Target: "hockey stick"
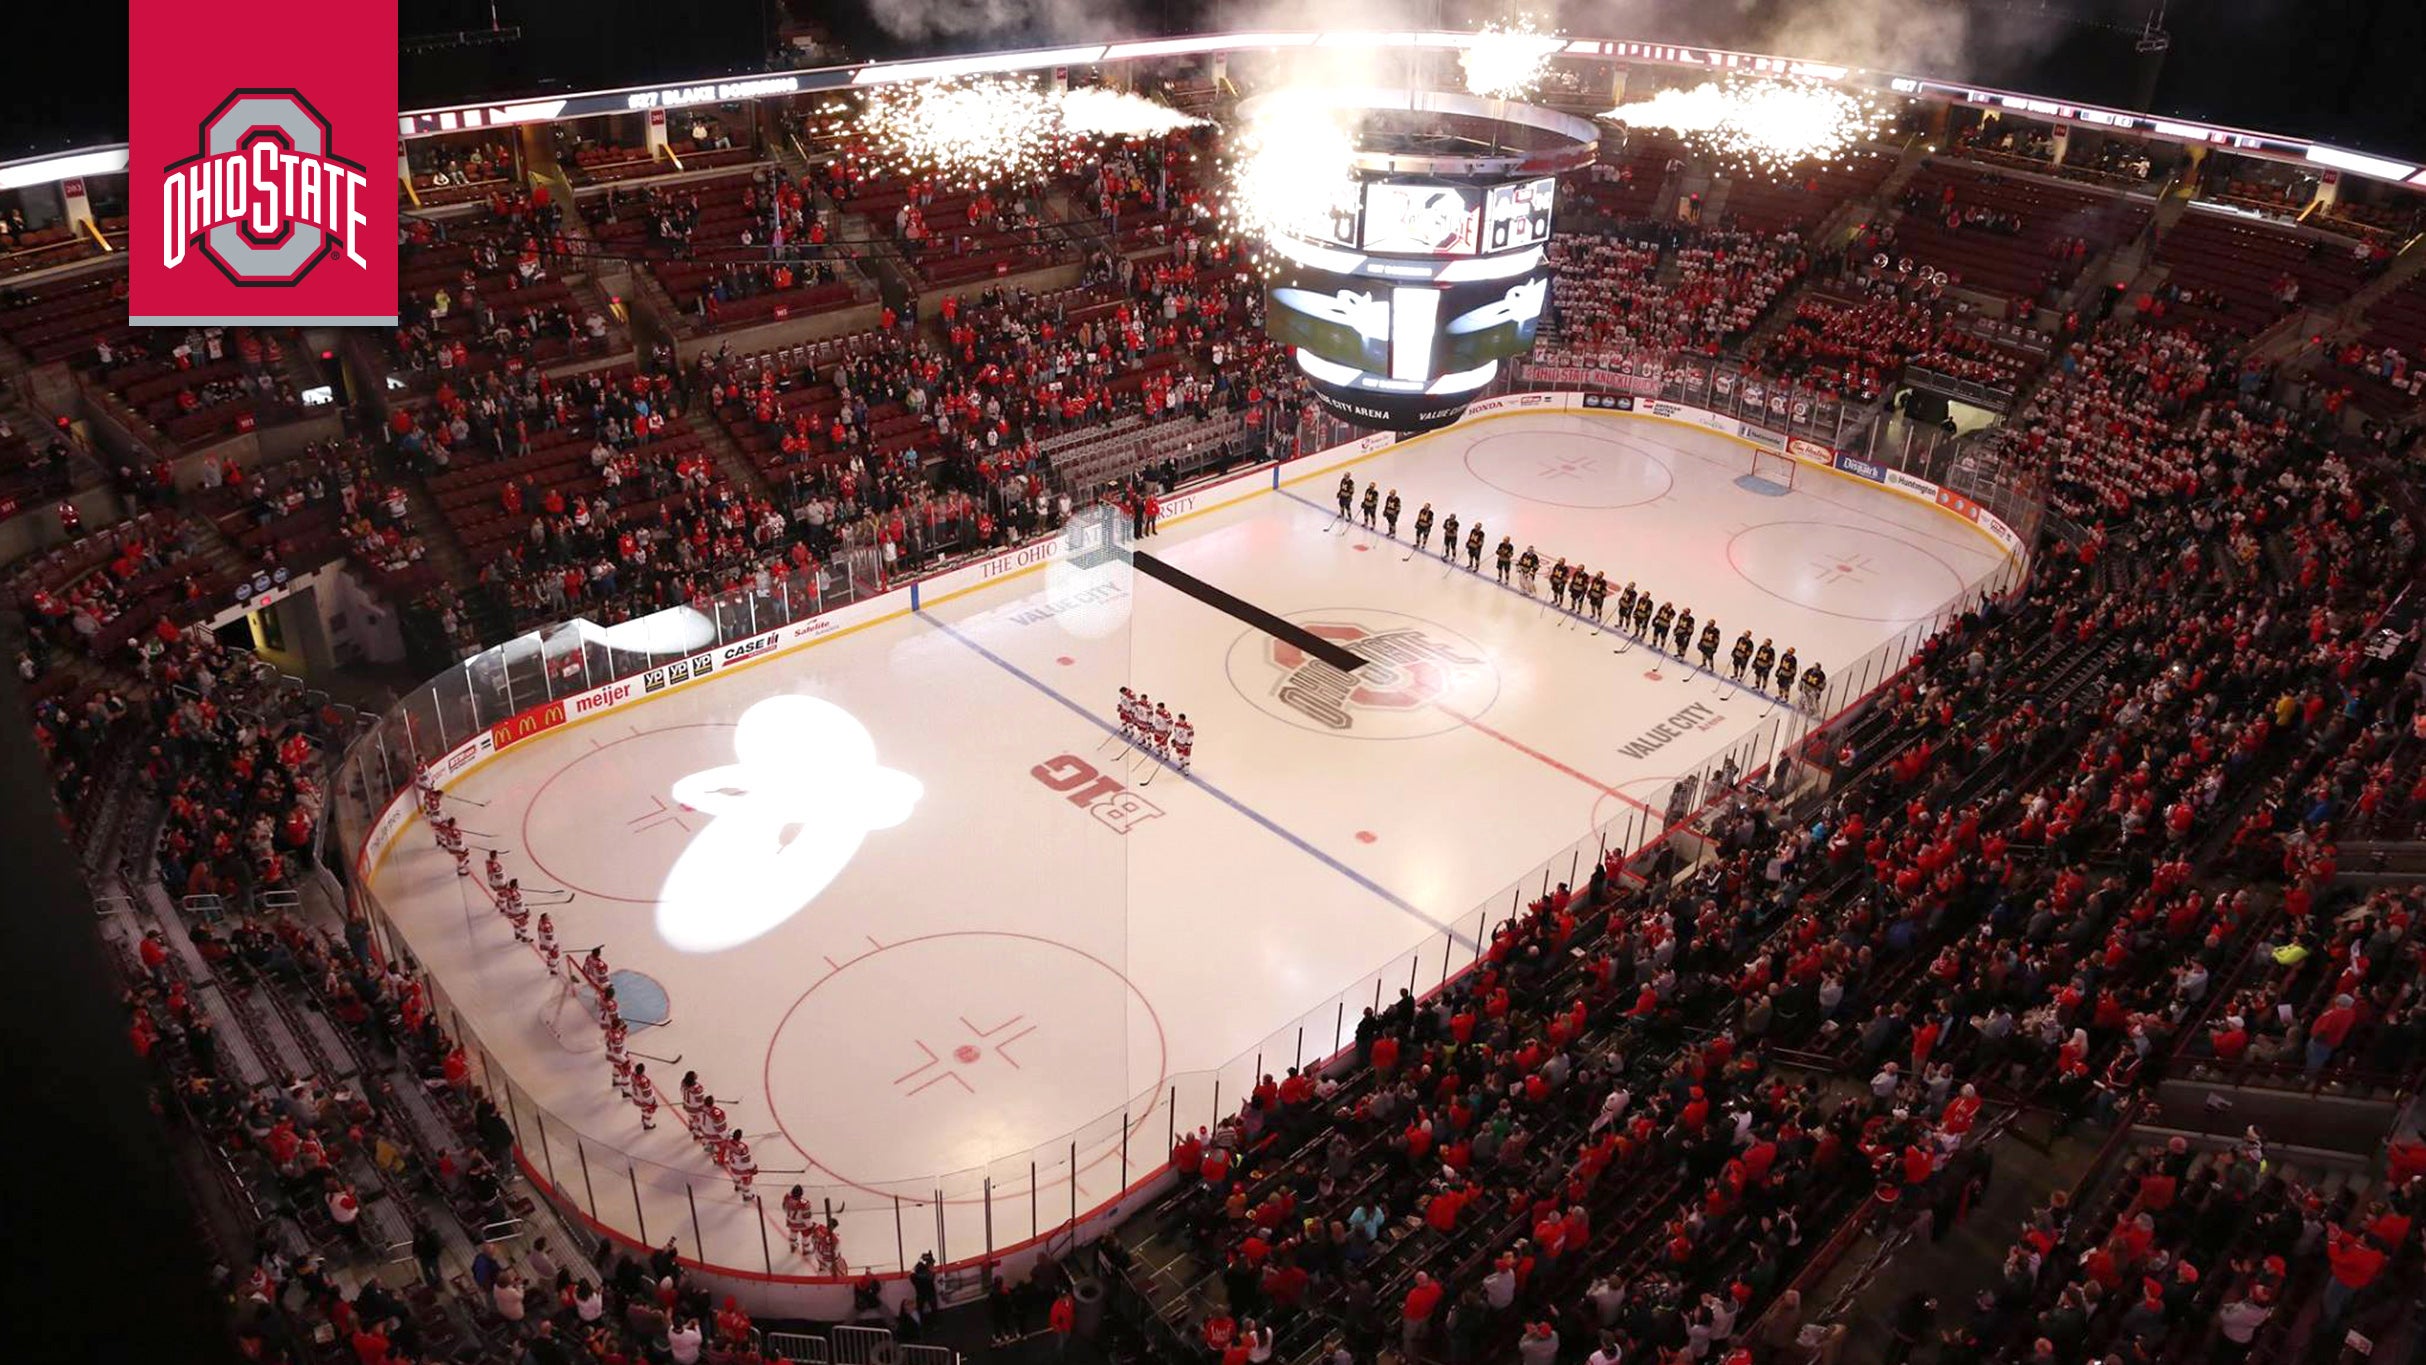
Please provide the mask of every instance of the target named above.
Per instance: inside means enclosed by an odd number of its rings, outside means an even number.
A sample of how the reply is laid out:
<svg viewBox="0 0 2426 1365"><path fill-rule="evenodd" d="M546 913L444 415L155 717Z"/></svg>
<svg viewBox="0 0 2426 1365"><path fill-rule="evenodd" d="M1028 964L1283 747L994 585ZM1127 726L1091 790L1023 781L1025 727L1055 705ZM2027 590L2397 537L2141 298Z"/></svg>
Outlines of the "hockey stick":
<svg viewBox="0 0 2426 1365"><path fill-rule="evenodd" d="M670 1058L660 1057L634 1049L627 1049L631 1055L664 1065L669 1066L679 1064L684 1054L678 1053Z"/></svg>
<svg viewBox="0 0 2426 1365"><path fill-rule="evenodd" d="M482 839L498 837L491 833L457 827L457 833L467 836Z"/></svg>
<svg viewBox="0 0 2426 1365"><path fill-rule="evenodd" d="M761 1167L756 1174L767 1175L804 1174L813 1168L808 1167L796 1168L767 1168Z"/></svg>
<svg viewBox="0 0 2426 1365"><path fill-rule="evenodd" d="M1137 784L1140 789L1150 785L1156 775L1162 770L1163 761L1157 756L1154 760L1154 765Z"/></svg>
<svg viewBox="0 0 2426 1365"><path fill-rule="evenodd" d="M1417 546L1411 544L1406 554L1402 556L1402 563L1409 562L1417 551Z"/></svg>
<svg viewBox="0 0 2426 1365"><path fill-rule="evenodd" d="M480 808L486 808L489 802L478 800L449 793L441 792L440 794L443 799L450 800Z"/></svg>

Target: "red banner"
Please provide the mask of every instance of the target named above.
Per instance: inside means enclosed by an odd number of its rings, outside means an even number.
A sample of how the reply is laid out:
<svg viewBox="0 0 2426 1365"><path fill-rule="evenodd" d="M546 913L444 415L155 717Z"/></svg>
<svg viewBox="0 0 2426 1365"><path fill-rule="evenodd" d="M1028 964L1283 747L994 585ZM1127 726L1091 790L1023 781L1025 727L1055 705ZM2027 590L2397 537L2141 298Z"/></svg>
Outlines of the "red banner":
<svg viewBox="0 0 2426 1365"><path fill-rule="evenodd" d="M130 321L135 324L394 325L397 299L397 0L351 0L339 6L268 0L241 5L197 5L184 0L130 0Z"/></svg>

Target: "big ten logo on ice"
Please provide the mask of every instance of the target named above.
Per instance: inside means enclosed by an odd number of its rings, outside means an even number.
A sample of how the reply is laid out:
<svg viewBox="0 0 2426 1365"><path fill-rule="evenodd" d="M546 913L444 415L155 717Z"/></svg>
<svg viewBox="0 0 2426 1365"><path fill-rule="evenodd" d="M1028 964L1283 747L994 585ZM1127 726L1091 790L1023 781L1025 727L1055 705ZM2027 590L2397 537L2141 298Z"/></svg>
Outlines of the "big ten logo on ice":
<svg viewBox="0 0 2426 1365"><path fill-rule="evenodd" d="M235 7L132 0L130 44L130 322L135 325L260 324L393 326L397 296L397 132L396 0L354 0L336 7L275 0Z"/></svg>
<svg viewBox="0 0 2426 1365"><path fill-rule="evenodd" d="M1444 732L1464 725L1496 701L1500 676L1481 646L1437 624L1387 611L1359 609L1298 614L1291 619L1309 634L1342 647L1363 661L1353 669L1342 669L1289 642L1254 629L1232 644L1228 672L1239 692L1263 712L1302 728L1363 739L1406 739Z"/></svg>
<svg viewBox="0 0 2426 1365"><path fill-rule="evenodd" d="M1102 773L1093 763L1076 755L1062 754L1034 766L1030 774L1046 787L1087 812L1116 833L1125 834L1144 821L1161 816L1165 812L1126 787L1119 779Z"/></svg>

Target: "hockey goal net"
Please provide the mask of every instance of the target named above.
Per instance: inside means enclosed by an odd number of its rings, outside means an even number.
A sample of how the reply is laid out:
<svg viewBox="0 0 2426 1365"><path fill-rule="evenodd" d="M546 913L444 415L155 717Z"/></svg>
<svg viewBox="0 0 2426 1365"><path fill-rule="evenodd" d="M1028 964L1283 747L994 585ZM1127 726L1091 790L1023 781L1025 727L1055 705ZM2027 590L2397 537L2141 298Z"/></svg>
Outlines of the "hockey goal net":
<svg viewBox="0 0 2426 1365"><path fill-rule="evenodd" d="M1752 450L1749 476L1755 480L1774 485L1783 491L1794 488L1796 461L1789 455L1757 449Z"/></svg>
<svg viewBox="0 0 2426 1365"><path fill-rule="evenodd" d="M572 1052L593 1052L602 1050L598 994L581 975L576 963L568 958L559 964L556 989L543 1000L539 1008L539 1018L542 1025L565 1050Z"/></svg>

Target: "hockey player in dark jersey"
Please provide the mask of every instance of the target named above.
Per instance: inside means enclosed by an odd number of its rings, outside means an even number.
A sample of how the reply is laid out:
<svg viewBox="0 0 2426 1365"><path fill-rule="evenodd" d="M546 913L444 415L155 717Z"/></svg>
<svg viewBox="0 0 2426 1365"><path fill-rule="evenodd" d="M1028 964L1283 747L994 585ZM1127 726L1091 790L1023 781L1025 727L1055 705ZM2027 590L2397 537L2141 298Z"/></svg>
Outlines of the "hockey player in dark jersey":
<svg viewBox="0 0 2426 1365"><path fill-rule="evenodd" d="M1776 690L1781 700L1790 700L1798 675L1796 653L1790 646L1779 657L1776 667Z"/></svg>
<svg viewBox="0 0 2426 1365"><path fill-rule="evenodd" d="M1664 651L1669 633L1675 618L1675 609L1671 603L1662 602L1658 607L1652 621L1651 638L1655 649Z"/></svg>
<svg viewBox="0 0 2426 1365"><path fill-rule="evenodd" d="M1752 685L1757 690L1765 690L1776 659L1775 651L1770 640L1764 638L1754 655L1752 669Z"/></svg>
<svg viewBox="0 0 2426 1365"><path fill-rule="evenodd" d="M1338 509L1337 520L1343 521L1349 520L1355 493L1354 477L1350 474L1343 473L1336 494Z"/></svg>
<svg viewBox="0 0 2426 1365"><path fill-rule="evenodd" d="M1395 538L1402 505L1399 495L1394 488L1388 494L1383 504L1382 513L1387 535L1391 538Z"/></svg>
<svg viewBox="0 0 2426 1365"><path fill-rule="evenodd" d="M1495 561L1498 581L1505 586L1510 582L1515 553L1512 540L1504 535L1495 550Z"/></svg>
<svg viewBox="0 0 2426 1365"><path fill-rule="evenodd" d="M1539 556L1534 547L1529 545L1517 559L1516 568L1520 585L1525 593L1530 596L1536 592L1536 581L1540 566Z"/></svg>
<svg viewBox="0 0 2426 1365"><path fill-rule="evenodd" d="M1804 670L1802 678L1803 708L1815 714L1820 710L1826 689L1826 675L1822 666L1815 661Z"/></svg>
<svg viewBox="0 0 2426 1365"><path fill-rule="evenodd" d="M1563 605L1565 589L1572 570L1562 556L1553 565L1548 574L1548 582L1551 604L1556 605Z"/></svg>
<svg viewBox="0 0 2426 1365"><path fill-rule="evenodd" d="M1620 628L1626 628L1631 625L1638 596L1635 584L1630 580L1619 595L1617 605L1616 622Z"/></svg>
<svg viewBox="0 0 2426 1365"><path fill-rule="evenodd" d="M1455 513L1450 513L1442 522L1443 545L1442 554L1444 561L1453 562L1458 548L1459 521Z"/></svg>
<svg viewBox="0 0 2426 1365"><path fill-rule="evenodd" d="M1481 560L1486 540L1484 527L1478 523L1470 529L1465 544L1468 570L1479 573Z"/></svg>
<svg viewBox="0 0 2426 1365"><path fill-rule="evenodd" d="M1735 680L1742 681L1753 655L1754 647L1751 633L1747 630L1740 635L1732 648L1731 655L1732 675Z"/></svg>
<svg viewBox="0 0 2426 1365"><path fill-rule="evenodd" d="M1608 591L1606 575L1596 571L1592 576L1587 592L1587 599L1590 611L1595 621L1599 622L1605 619L1605 609Z"/></svg>
<svg viewBox="0 0 2426 1365"><path fill-rule="evenodd" d="M1380 494L1377 484L1369 482L1364 490L1361 502L1361 510L1362 522L1366 529L1374 529L1379 506Z"/></svg>
<svg viewBox="0 0 2426 1365"><path fill-rule="evenodd" d="M1428 549L1428 542L1434 523L1434 514L1428 502L1420 507L1413 527L1416 547L1420 549Z"/></svg>
<svg viewBox="0 0 2426 1365"><path fill-rule="evenodd" d="M1579 563L1570 574L1568 591L1569 595L1568 606L1570 610L1579 614L1583 611L1589 588L1591 574Z"/></svg>
<svg viewBox="0 0 2426 1365"><path fill-rule="evenodd" d="M1687 607L1680 612L1673 626L1673 637L1676 657L1681 661L1685 658L1693 640L1695 617L1691 609Z"/></svg>
<svg viewBox="0 0 2426 1365"><path fill-rule="evenodd" d="M1650 593L1645 590L1636 595L1635 600L1633 620L1633 633L1639 639L1646 635L1654 614L1654 603Z"/></svg>
<svg viewBox="0 0 2426 1365"><path fill-rule="evenodd" d="M1721 633L1717 623L1713 621L1704 625L1696 647L1701 659L1701 666L1706 671L1715 671L1715 658L1721 642Z"/></svg>

